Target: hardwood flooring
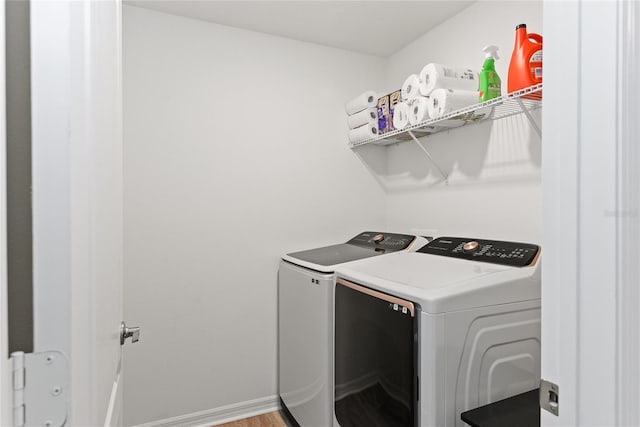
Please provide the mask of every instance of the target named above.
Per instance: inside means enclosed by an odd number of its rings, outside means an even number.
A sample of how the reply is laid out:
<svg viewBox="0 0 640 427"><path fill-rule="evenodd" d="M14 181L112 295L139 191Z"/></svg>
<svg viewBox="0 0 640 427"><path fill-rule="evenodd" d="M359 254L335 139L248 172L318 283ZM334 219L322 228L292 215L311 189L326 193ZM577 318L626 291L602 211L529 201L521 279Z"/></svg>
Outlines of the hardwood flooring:
<svg viewBox="0 0 640 427"><path fill-rule="evenodd" d="M287 427L287 425L279 413L278 411L273 412L257 416L239 420L219 425L218 427Z"/></svg>

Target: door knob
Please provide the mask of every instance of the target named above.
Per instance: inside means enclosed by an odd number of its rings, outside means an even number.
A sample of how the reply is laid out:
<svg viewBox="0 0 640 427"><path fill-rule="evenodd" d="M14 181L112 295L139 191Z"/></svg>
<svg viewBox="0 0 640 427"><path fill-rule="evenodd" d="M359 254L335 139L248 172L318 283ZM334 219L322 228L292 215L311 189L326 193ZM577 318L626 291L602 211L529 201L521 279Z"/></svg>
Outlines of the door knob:
<svg viewBox="0 0 640 427"><path fill-rule="evenodd" d="M134 343L138 342L140 337L140 327L127 327L126 323L122 320L120 331L120 344L123 346L127 338L131 338L131 342Z"/></svg>

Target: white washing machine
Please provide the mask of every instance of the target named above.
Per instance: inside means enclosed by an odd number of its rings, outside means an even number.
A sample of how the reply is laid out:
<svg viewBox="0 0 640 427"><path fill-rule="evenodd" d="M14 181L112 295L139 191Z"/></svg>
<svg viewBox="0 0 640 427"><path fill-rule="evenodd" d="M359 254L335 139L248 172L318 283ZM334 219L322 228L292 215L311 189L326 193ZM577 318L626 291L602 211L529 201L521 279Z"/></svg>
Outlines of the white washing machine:
<svg viewBox="0 0 640 427"><path fill-rule="evenodd" d="M334 405L337 422L341 427L362 426L465 426L460 417L461 412L537 388L540 377L540 247L531 244L463 238L443 237L434 240L416 252L393 254L372 262L365 260L337 267L335 292Z"/></svg>
<svg viewBox="0 0 640 427"><path fill-rule="evenodd" d="M345 243L283 255L278 273L278 360L279 394L283 410L301 426L326 427L333 423L333 289L335 281L334 272L337 266L368 258L374 261L393 253L418 249L429 241L425 238L408 235L376 232L363 232Z"/></svg>

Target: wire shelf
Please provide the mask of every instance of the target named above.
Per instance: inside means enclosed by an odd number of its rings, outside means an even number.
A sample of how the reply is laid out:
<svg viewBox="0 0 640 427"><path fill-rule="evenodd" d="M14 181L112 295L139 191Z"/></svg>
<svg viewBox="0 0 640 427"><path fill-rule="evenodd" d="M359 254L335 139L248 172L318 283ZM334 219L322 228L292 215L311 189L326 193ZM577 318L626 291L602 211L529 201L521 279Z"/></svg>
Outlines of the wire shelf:
<svg viewBox="0 0 640 427"><path fill-rule="evenodd" d="M370 144L381 145L388 145L423 137L467 125L479 123L488 120L496 120L522 113L526 115L537 133L541 135L540 129L529 113L542 107L542 83L474 105L453 111L435 119L430 119L407 127L401 130L396 130L370 139L348 144L352 149Z"/></svg>

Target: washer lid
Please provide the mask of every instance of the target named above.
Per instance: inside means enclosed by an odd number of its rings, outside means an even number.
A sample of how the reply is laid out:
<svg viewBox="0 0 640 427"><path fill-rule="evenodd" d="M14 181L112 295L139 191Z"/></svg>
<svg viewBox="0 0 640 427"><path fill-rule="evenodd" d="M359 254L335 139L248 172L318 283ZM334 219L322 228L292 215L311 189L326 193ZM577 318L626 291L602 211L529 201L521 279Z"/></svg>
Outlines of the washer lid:
<svg viewBox="0 0 640 427"><path fill-rule="evenodd" d="M418 303L425 312L440 313L540 298L540 278L538 270L539 262L534 266L521 268L466 260L423 253L416 252L393 254L372 262L367 259L336 268L336 276Z"/></svg>
<svg viewBox="0 0 640 427"><path fill-rule="evenodd" d="M406 249L416 240L415 236L400 234L367 231L359 234L345 243L292 253L283 256L283 260L305 267L324 272L332 272L337 265L358 260L369 258L384 254L396 252Z"/></svg>
<svg viewBox="0 0 640 427"><path fill-rule="evenodd" d="M308 263L326 267L332 267L338 264L368 258L386 253L384 249L362 247L345 243L319 248L297 252L285 255L282 259L295 263L299 263L296 261L305 261Z"/></svg>

